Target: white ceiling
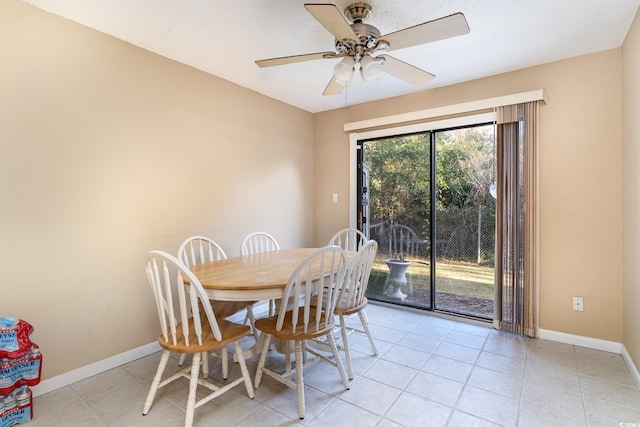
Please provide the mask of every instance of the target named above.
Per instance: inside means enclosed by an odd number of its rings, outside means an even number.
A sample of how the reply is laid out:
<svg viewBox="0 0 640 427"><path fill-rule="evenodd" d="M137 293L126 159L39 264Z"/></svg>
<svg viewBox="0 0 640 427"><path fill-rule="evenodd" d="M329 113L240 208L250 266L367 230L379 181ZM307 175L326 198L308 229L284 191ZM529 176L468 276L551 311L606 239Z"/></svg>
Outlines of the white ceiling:
<svg viewBox="0 0 640 427"><path fill-rule="evenodd" d="M329 97L321 95L332 74L332 68L336 61L327 59L268 68L256 67L254 60L333 50L334 38L306 11L303 0L23 0L28 3L172 59L311 112L317 112L452 84L621 46L639 5L639 0L368 0L374 9L368 22L385 34L458 12L465 15L471 30L468 35L394 51L389 54L437 76L426 85L417 88L384 73L376 84L363 86L356 74L351 86L341 94ZM338 0L333 2L341 10L354 1Z"/></svg>

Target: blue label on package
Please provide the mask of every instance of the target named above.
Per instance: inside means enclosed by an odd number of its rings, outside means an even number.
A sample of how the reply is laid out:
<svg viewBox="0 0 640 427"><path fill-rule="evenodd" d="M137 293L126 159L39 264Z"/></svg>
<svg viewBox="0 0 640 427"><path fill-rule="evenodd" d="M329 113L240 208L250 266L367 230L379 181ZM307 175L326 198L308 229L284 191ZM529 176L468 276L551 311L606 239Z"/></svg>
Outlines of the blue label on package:
<svg viewBox="0 0 640 427"><path fill-rule="evenodd" d="M17 336L17 332L14 330L7 331L0 331L0 349L7 351L14 351L18 350L19 346Z"/></svg>
<svg viewBox="0 0 640 427"><path fill-rule="evenodd" d="M14 425L18 423L28 423L31 419L31 406L16 408L14 409L2 414L0 418L0 427L9 427Z"/></svg>

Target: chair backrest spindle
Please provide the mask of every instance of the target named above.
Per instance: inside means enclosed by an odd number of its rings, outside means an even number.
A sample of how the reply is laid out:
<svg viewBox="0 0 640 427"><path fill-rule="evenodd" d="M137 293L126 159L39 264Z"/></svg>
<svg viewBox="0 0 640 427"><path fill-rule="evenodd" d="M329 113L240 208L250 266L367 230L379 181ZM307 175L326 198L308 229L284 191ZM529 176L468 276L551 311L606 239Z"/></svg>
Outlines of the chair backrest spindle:
<svg viewBox="0 0 640 427"><path fill-rule="evenodd" d="M281 331L284 326L285 321L291 322L291 326L295 332L308 333L311 324L317 329L321 329L331 324L337 296L337 292L342 286L347 268L348 259L346 251L336 246L327 246L316 251L298 266L289 279L283 294L282 305L287 310L280 310L276 324L276 329Z"/></svg>
<svg viewBox="0 0 640 427"><path fill-rule="evenodd" d="M358 251L368 240L365 234L359 230L352 228L346 228L339 231L333 235L328 244L338 246L346 250L351 251Z"/></svg>
<svg viewBox="0 0 640 427"><path fill-rule="evenodd" d="M198 264L226 259L227 255L224 251L216 242L209 238L204 236L192 236L183 241L178 250L178 257L188 268Z"/></svg>
<svg viewBox="0 0 640 427"><path fill-rule="evenodd" d="M392 255L405 255L413 257L418 254L418 241L417 233L408 226L400 224L392 224L388 229L386 238L388 241L388 252Z"/></svg>
<svg viewBox="0 0 640 427"><path fill-rule="evenodd" d="M241 255L246 255L271 251L275 251L280 249L278 242L273 236L265 232L252 232L243 239L241 246Z"/></svg>
<svg viewBox="0 0 640 427"><path fill-rule="evenodd" d="M349 265L344 282L344 286L340 290L337 300L337 304L341 307L348 308L358 307L364 303L368 283L373 264L376 256L378 245L375 240L369 240L358 252Z"/></svg>
<svg viewBox="0 0 640 427"><path fill-rule="evenodd" d="M152 251L147 255L146 266L147 276L151 285L160 322L161 333L165 341L175 344L182 338L187 346L191 345L190 340L189 318L193 320L194 333L198 340L198 344L202 345L203 333L203 322L209 322L215 339L220 341L222 336L209 300L202 286L198 280L184 263L172 255L162 251ZM204 310L206 318L202 320L200 309ZM190 284L185 286L185 279Z"/></svg>

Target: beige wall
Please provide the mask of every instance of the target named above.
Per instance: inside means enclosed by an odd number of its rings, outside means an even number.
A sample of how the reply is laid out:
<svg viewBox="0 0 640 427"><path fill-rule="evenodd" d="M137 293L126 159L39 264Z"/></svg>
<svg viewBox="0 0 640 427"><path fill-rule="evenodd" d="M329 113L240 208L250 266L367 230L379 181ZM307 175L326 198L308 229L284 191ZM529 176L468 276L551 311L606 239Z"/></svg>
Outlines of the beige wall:
<svg viewBox="0 0 640 427"><path fill-rule="evenodd" d="M344 122L344 110L338 109L314 115L314 133L316 142L314 146L314 159L316 167L315 182L316 208L315 236L317 245L326 244L336 231L350 226L349 209L349 186L350 180L349 167L348 135L341 129ZM333 193L338 193L338 203L333 202Z"/></svg>
<svg viewBox="0 0 640 427"><path fill-rule="evenodd" d="M347 192L348 181L344 173L328 176L329 162L345 162L348 158L348 134L341 131L344 122L361 120L544 88L549 102L540 108L539 186L540 196L540 327L544 329L617 342L622 342L623 335L622 310L622 218L620 162L621 150L621 51L617 49L522 70L475 81L367 104L349 107L346 111L315 114L316 153L322 152L324 156L316 158L316 239L322 241L328 237L330 230L346 224L345 209L335 209L326 196L329 181L332 191ZM585 312L572 312L572 296L584 296Z"/></svg>
<svg viewBox="0 0 640 427"><path fill-rule="evenodd" d="M44 353L43 376L48 378L154 341L157 336L157 318L143 270L143 255L152 248L175 252L181 240L192 234L204 234L216 239L231 255L238 254L242 236L259 228L275 234L283 247L313 245L313 115L36 9L17 0L0 1L0 242L1 278L0 316L15 316L26 320L36 327L32 337Z"/></svg>
<svg viewBox="0 0 640 427"><path fill-rule="evenodd" d="M640 367L640 283L640 125L640 59L640 15L637 14L623 46L622 74L623 78L622 92L623 96L623 155L622 159L623 181L622 188L623 192L624 246L624 345L637 366Z"/></svg>

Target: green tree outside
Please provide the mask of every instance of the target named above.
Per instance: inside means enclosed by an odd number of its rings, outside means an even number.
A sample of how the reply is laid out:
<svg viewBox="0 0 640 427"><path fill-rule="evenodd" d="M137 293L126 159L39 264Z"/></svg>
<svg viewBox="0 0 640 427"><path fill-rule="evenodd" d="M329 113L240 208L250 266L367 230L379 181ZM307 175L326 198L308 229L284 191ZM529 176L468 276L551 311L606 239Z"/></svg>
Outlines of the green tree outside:
<svg viewBox="0 0 640 427"><path fill-rule="evenodd" d="M480 261L493 263L495 216L495 200L490 196L489 188L494 179L494 138L492 125L440 132L436 133L436 187L437 255L472 262ZM369 168L370 225L395 223L409 226L423 239L430 241L431 211L430 182L431 155L429 145L430 133L423 133L375 140L365 144L364 159ZM482 257L478 253L478 230L480 226L480 245Z"/></svg>

